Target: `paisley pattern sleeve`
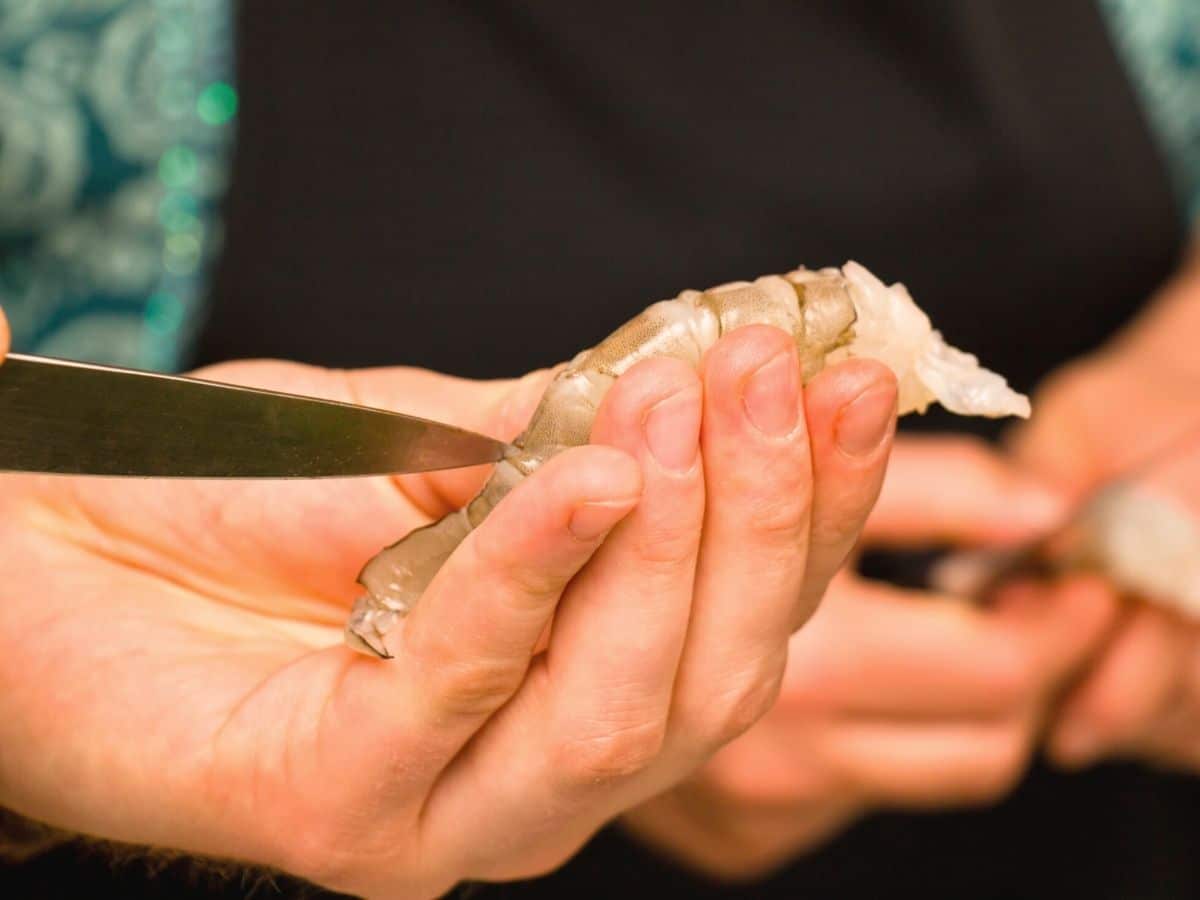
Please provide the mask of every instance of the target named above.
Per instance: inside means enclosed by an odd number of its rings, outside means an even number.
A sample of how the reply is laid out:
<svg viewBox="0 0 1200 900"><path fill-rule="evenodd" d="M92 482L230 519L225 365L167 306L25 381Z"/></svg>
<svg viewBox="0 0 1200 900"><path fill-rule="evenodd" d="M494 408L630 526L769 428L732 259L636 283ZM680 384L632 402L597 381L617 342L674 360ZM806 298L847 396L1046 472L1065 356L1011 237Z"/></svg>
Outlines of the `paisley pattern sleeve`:
<svg viewBox="0 0 1200 900"><path fill-rule="evenodd" d="M1200 4L1194 0L1101 0L1116 46L1125 63L1169 166L1185 212L1193 223L1200 223Z"/></svg>
<svg viewBox="0 0 1200 900"><path fill-rule="evenodd" d="M230 0L11 0L0 5L0 300L14 329L14 348L71 358L159 369L175 368L194 324L208 262L218 248L216 206L225 186L227 150L237 98L231 80Z"/></svg>

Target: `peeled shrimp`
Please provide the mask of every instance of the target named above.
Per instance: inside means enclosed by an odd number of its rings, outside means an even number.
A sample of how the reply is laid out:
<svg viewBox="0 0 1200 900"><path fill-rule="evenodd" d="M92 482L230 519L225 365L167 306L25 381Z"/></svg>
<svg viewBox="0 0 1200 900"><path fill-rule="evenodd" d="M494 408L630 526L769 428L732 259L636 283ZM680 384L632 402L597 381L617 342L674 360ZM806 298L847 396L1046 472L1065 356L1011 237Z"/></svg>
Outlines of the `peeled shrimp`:
<svg viewBox="0 0 1200 900"><path fill-rule="evenodd" d="M408 613L451 553L517 483L558 452L587 442L600 402L614 381L638 362L651 357L675 357L696 365L721 335L745 324L767 324L794 335L806 383L826 365L852 356L879 359L896 373L899 385L899 413L923 412L935 400L956 414L985 416L1030 415L1028 398L1010 389L1002 377L979 366L975 357L948 346L901 284L885 285L862 266L851 261L842 268L800 269L783 275L727 284L704 291L685 291L676 298L655 303L591 349L579 353L551 382L524 433L513 443L517 451L499 463L481 492L464 508L410 534L369 561L358 578L367 592L356 602L346 629L347 644L365 653L387 658L384 636Z"/></svg>

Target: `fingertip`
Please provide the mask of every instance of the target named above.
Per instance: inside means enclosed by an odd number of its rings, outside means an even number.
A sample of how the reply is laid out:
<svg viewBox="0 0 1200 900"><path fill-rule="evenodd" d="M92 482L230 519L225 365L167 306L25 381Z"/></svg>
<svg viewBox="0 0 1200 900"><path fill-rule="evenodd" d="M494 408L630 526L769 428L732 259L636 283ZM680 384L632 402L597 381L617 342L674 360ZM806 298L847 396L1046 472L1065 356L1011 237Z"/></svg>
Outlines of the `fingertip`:
<svg viewBox="0 0 1200 900"><path fill-rule="evenodd" d="M889 444L896 425L898 386L894 373L887 367L873 360L851 359L824 370L811 381L806 391L806 408L810 430L818 447L835 449L848 458L856 460L867 459L874 461L876 452Z"/></svg>
<svg viewBox="0 0 1200 900"><path fill-rule="evenodd" d="M702 388L697 371L684 361L668 358L654 358L637 363L611 387L601 405L592 430L592 442L621 448L644 462L647 453L665 471L681 476L694 471L699 454L699 435L702 417Z"/></svg>
<svg viewBox="0 0 1200 900"><path fill-rule="evenodd" d="M552 514L566 513L567 521L580 507L591 507L629 510L639 501L643 488L643 478L641 468L632 456L618 448L601 445L587 445L566 450L551 459L513 492L529 493L531 500L543 500L558 511Z"/></svg>
<svg viewBox="0 0 1200 900"><path fill-rule="evenodd" d="M630 425L640 426L649 410L672 396L695 390L698 400L700 389L699 378L694 368L682 360L662 357L644 360L636 364L616 380L602 401L592 433L592 442L621 446L621 442L613 440L626 434Z"/></svg>
<svg viewBox="0 0 1200 900"><path fill-rule="evenodd" d="M831 419L845 406L864 393L874 390L889 390L898 395L898 385L894 372L887 366L875 360L855 357L828 366L811 379L806 388L806 398L810 421L815 416L824 416Z"/></svg>

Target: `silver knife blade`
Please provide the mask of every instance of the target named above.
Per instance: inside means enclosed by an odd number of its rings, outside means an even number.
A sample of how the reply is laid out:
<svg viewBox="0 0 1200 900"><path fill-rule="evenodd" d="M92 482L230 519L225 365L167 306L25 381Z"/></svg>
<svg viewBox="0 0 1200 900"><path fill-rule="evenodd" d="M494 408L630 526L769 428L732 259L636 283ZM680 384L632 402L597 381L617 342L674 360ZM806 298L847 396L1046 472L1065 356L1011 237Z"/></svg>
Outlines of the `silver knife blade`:
<svg viewBox="0 0 1200 900"><path fill-rule="evenodd" d="M312 478L378 475L452 468L499 461L509 448L508 444L449 425L379 409L190 378L10 353L0 368L0 470L81 475L198 478Z"/></svg>

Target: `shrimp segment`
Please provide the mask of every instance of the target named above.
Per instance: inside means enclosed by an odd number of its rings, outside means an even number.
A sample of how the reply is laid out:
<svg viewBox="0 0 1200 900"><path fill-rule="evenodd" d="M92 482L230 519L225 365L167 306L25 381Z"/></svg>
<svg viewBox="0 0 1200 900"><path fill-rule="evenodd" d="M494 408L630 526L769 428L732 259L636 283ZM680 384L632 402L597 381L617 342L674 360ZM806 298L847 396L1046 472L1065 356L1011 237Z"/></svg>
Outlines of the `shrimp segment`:
<svg viewBox="0 0 1200 900"><path fill-rule="evenodd" d="M1002 377L979 367L974 357L947 346L901 285L886 286L861 266L849 262L843 269L797 270L782 276L764 276L752 282L736 282L703 291L685 291L676 298L651 305L596 346L577 355L551 382L524 433L513 443L517 451L498 465L488 482L468 506L406 536L368 562L358 579L367 591L355 604L346 629L347 644L367 654L388 658L384 637L408 613L453 551L518 482L560 451L587 443L598 408L612 383L641 359L672 356L698 366L705 352L724 334L748 323L772 325L794 335L806 383L828 363L850 356L868 356L891 366L900 381L899 413L924 410L935 399L962 415L1029 415L1028 400L1007 387Z"/></svg>

